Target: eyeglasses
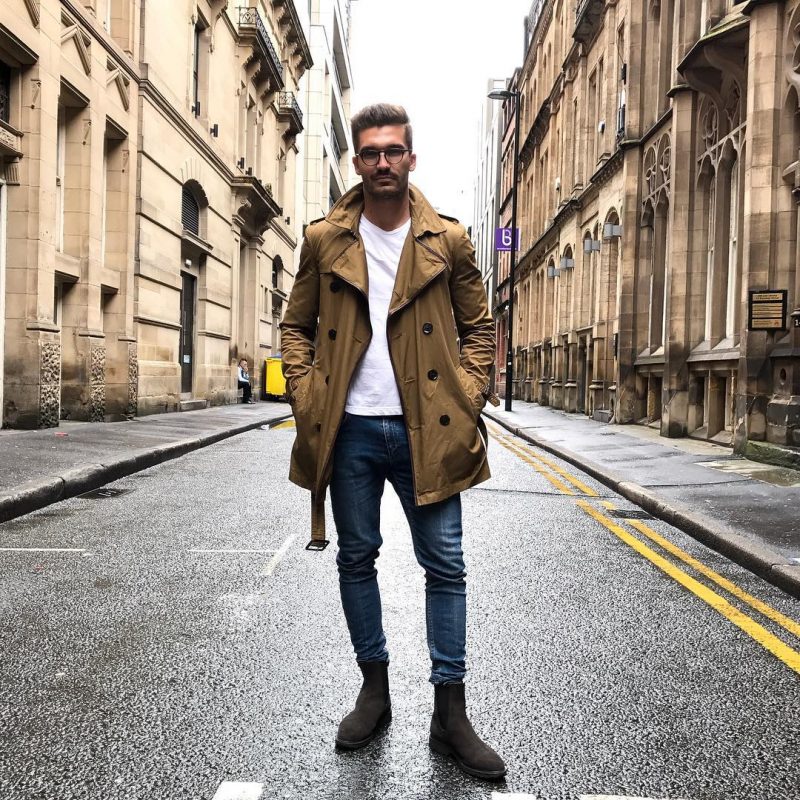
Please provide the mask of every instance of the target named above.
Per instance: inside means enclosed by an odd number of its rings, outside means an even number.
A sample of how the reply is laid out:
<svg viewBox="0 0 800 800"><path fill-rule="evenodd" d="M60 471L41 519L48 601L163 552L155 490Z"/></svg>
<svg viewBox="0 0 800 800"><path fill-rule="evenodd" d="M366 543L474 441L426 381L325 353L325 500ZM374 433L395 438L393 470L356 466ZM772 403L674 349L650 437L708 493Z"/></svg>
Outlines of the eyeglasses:
<svg viewBox="0 0 800 800"><path fill-rule="evenodd" d="M411 149L404 148L397 146L392 146L382 150L368 148L362 149L358 155L364 164L368 166L375 166L379 163L381 155L383 155L387 163L392 165L400 163L403 159L405 154L411 152Z"/></svg>

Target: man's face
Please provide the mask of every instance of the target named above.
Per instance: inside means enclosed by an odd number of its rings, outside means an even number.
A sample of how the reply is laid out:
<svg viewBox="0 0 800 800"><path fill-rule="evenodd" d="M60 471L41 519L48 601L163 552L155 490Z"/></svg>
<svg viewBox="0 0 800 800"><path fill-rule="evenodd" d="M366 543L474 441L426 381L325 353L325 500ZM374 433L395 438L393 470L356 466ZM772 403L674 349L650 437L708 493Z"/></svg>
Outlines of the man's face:
<svg viewBox="0 0 800 800"><path fill-rule="evenodd" d="M401 150L407 150L404 125L389 125L366 129L359 134L358 153L353 159L355 171L362 179L365 193L376 199L394 199L404 196L408 188L408 175L416 167L416 154L404 152L398 163L388 163L386 150L389 150L389 158L394 161ZM375 165L365 164L365 157L369 160L374 160L377 151L382 151ZM371 153L373 159L368 159ZM397 155L393 158L394 151Z"/></svg>

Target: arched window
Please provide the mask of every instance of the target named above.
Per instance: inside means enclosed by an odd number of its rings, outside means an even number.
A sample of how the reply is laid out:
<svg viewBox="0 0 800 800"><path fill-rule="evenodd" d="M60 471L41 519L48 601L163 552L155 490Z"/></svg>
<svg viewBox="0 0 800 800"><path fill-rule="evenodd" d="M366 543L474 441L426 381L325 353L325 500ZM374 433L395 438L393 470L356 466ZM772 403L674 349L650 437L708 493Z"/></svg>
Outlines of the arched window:
<svg viewBox="0 0 800 800"><path fill-rule="evenodd" d="M739 301L738 297L739 285L739 240L740 196L740 159L736 157L730 168L729 193L730 206L729 211L729 242L727 288L726 322L725 331L726 338L730 338L738 334L738 317Z"/></svg>
<svg viewBox="0 0 800 800"><path fill-rule="evenodd" d="M199 237L203 237L205 233L204 228L204 213L208 203L205 193L199 183L193 179L186 182L182 187L181 221L183 229Z"/></svg>

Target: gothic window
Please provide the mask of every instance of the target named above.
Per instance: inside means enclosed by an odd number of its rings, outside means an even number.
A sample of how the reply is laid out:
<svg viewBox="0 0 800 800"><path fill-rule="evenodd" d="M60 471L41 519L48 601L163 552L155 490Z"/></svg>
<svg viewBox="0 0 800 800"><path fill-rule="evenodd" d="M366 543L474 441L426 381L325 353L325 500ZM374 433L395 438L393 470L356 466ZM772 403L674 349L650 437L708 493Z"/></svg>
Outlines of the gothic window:
<svg viewBox="0 0 800 800"><path fill-rule="evenodd" d="M707 238L706 283L705 326L705 340L710 341L712 333L713 285L713 281L716 246L716 174L712 172L708 181L707 190L707 215L706 222Z"/></svg>
<svg viewBox="0 0 800 800"><path fill-rule="evenodd" d="M706 282L703 337L710 347L714 347L724 340L727 345L733 344L737 335L740 315L739 288L741 284L741 262L739 242L741 213L741 183L740 152L745 127L741 115L742 93L735 81L730 80L722 93L723 103L719 106L710 98L705 98L700 107L700 188L703 202L698 206L706 218L699 221L698 228L705 232L706 244L705 264Z"/></svg>
<svg viewBox="0 0 800 800"><path fill-rule="evenodd" d="M667 284L668 244L669 240L668 231L671 176L671 147L669 134L665 134L646 152L645 159L644 184L646 195L643 205L642 225L643 229L643 255L641 265L639 303L647 306L648 328L644 337L651 354L664 346L666 335L666 320L665 309Z"/></svg>
<svg viewBox="0 0 800 800"><path fill-rule="evenodd" d="M737 157L731 166L728 195L729 199L729 240L726 317L725 336L729 338L735 336L738 331L738 316L739 252L739 227L740 205L739 199L740 161Z"/></svg>

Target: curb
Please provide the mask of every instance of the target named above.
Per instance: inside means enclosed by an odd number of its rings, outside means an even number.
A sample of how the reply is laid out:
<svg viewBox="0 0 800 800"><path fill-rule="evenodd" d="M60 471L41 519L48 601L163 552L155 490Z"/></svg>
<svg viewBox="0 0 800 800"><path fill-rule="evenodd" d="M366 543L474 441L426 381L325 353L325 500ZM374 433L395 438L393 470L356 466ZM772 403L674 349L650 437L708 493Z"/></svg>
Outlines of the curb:
<svg viewBox="0 0 800 800"><path fill-rule="evenodd" d="M726 525L712 521L678 502L667 500L655 492L631 481L567 449L541 439L484 410L487 417L513 434L575 466L635 504L653 516L679 529L796 598L800 599L800 566L767 547L752 540Z"/></svg>
<svg viewBox="0 0 800 800"><path fill-rule="evenodd" d="M157 446L131 451L122 456L105 460L101 463L84 464L67 470L59 474L30 480L0 494L0 523L19 517L60 501L91 491L121 478L149 468L226 439L268 424L279 423L293 417L289 413L245 423Z"/></svg>

